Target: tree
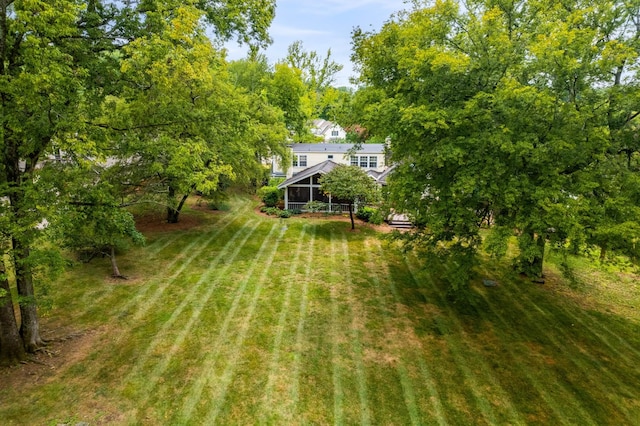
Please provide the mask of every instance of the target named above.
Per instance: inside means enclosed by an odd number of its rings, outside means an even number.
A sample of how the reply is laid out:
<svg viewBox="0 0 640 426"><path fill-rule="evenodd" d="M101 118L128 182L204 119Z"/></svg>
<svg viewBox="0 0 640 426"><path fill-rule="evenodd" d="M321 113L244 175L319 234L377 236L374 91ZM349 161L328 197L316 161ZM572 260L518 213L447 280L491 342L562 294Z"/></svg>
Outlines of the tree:
<svg viewBox="0 0 640 426"><path fill-rule="evenodd" d="M68 160L64 163L50 166L49 174L57 173L65 176L65 181L58 184L58 193L70 194L58 206L60 211L52 217L49 226L56 242L65 248L75 251L85 261L89 261L94 257L99 255L109 257L111 264L113 277L125 279L118 267L116 253L124 248L130 243L141 245L145 242L144 236L137 231L132 214L126 210L126 205L117 199L121 194L119 170L110 167L106 164L96 164L91 161L72 162Z"/></svg>
<svg viewBox="0 0 640 426"><path fill-rule="evenodd" d="M542 279L545 247L549 241L563 247L569 240L584 241L586 220L579 209L606 180L602 164L618 161L624 147L630 143L629 129L638 114L636 107L640 92L633 70L638 64L638 6L620 2L571 2L554 3L531 1L500 2L479 0L466 3L464 10L452 1L438 1L432 7L417 8L386 24L379 33L354 32L354 58L361 71L360 82L370 97L378 100L366 106L365 127L380 137L391 136L392 161L399 165L389 179L392 203L398 209L414 213L420 232L409 237L435 252L444 253L456 274L446 277L454 288L466 288L481 240L479 229L491 217L495 223L489 248L506 247L494 242L516 234L520 249L516 266L534 280ZM611 192L601 191L600 203L610 198ZM632 198L617 197L624 205L631 205ZM628 216L633 223L638 217ZM637 142L632 149L637 154Z"/></svg>
<svg viewBox="0 0 640 426"><path fill-rule="evenodd" d="M369 202L376 202L379 198L379 193L377 185L371 177L359 167L355 166L337 165L334 169L322 176L319 181L321 185L321 189L325 194L329 195L335 200L348 203L351 223L351 230L355 229L354 217L353 216L354 204L363 205Z"/></svg>
<svg viewBox="0 0 640 426"><path fill-rule="evenodd" d="M12 297L5 266L4 259L0 259L0 366L5 365L10 365L23 360L26 358L25 349L21 337L19 333L13 305Z"/></svg>
<svg viewBox="0 0 640 426"><path fill-rule="evenodd" d="M312 111L312 101L309 97L309 93L306 88L302 80L301 71L286 64L282 63L275 64L275 70L272 78L268 81L266 90L269 103L280 108L283 112L286 125L288 129L296 141L303 141L308 133L308 122L311 117Z"/></svg>
<svg viewBox="0 0 640 426"><path fill-rule="evenodd" d="M231 179L250 178L261 172L261 158L285 151L285 134L281 115L255 95L246 95L231 84L222 54L216 51L204 34L200 19L202 13L193 7L181 6L167 14L161 13L156 20L159 33L142 37L132 42L122 50L126 56L121 67L122 76L128 84L119 97L109 99L105 106L105 121L114 131L122 157L119 166L129 181L140 183L146 197L164 198L168 223L176 223L187 198L194 190L207 194L216 191L221 178ZM137 188L134 195L141 195Z"/></svg>
<svg viewBox="0 0 640 426"><path fill-rule="evenodd" d="M320 56L317 52L313 51L308 52L304 50L302 41L297 40L289 46L286 61L290 66L299 70L302 72L304 82L312 91L320 93L329 88L335 80L335 75L344 67L331 59L331 49L328 49L325 57Z"/></svg>
<svg viewBox="0 0 640 426"><path fill-rule="evenodd" d="M80 8L76 2L63 0L36 3L1 0L0 5L0 199L8 200L8 208L4 213L10 218L7 233L10 240L9 258L16 274L16 283L20 300L20 335L26 350L31 353L44 344L40 335L34 291L32 244L38 232L34 226L42 220L42 214L36 166L51 147L53 140L69 132L82 122L83 93L81 89L86 71L70 54L80 33L76 25ZM2 322L2 328L13 326Z"/></svg>
<svg viewBox="0 0 640 426"><path fill-rule="evenodd" d="M7 256L15 274L20 306L20 337L26 350L32 353L45 343L40 336L32 268L39 266L33 248L39 232L36 226L48 214L44 210L51 205L50 183L40 178L39 166L46 157L61 149L68 155L95 155L97 151L112 149L108 132L101 131L112 126L96 118L105 116L104 109L115 103L113 98L103 107L104 98L119 95L124 83L119 70L125 45L156 32L157 9L170 13L182 2L139 1L116 2L55 0L44 2L0 0L0 199L8 203L3 213L9 220L4 230L10 243ZM267 30L274 14L275 2L267 0L241 1L237 0L215 1L201 0L194 3L206 14L206 22L214 26L212 34L225 41L233 36L256 47L266 45L269 41ZM2 333L10 332L14 325L6 322L6 317L2 316L0 326ZM148 86L137 86L139 92L147 90Z"/></svg>

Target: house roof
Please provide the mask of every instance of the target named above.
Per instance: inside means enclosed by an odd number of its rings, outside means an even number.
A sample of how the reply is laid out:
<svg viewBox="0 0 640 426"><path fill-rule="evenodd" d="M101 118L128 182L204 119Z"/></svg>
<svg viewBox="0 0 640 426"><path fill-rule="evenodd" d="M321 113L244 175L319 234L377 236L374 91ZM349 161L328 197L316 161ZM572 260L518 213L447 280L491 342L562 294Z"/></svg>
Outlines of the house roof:
<svg viewBox="0 0 640 426"><path fill-rule="evenodd" d="M386 185L387 184L386 180L388 175L396 168L395 164L390 167L389 167L378 175L376 179L377 182L382 185Z"/></svg>
<svg viewBox="0 0 640 426"><path fill-rule="evenodd" d="M303 143L296 143L290 145L294 153L321 153L328 152L326 153L348 154L355 146L355 144L342 143L317 143L313 144ZM385 144L361 144L355 154L380 154L384 152Z"/></svg>
<svg viewBox="0 0 640 426"><path fill-rule="evenodd" d="M315 175L319 173L323 174L327 173L335 168L338 164L331 160L327 160L323 162L316 165L303 170L292 177L286 180L279 185L278 184L278 189L283 189L287 187L300 181Z"/></svg>
<svg viewBox="0 0 640 426"><path fill-rule="evenodd" d="M330 129L337 126L337 125L329 121L321 119L317 119L313 121L313 124L315 128L315 134L322 135L324 134Z"/></svg>

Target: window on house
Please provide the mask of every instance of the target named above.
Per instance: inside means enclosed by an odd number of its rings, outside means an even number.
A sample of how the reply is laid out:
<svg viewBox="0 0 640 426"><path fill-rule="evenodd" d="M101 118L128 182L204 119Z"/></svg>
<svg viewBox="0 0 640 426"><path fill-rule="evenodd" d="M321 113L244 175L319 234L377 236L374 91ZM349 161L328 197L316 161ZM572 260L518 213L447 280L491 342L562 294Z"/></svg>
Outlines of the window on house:
<svg viewBox="0 0 640 426"><path fill-rule="evenodd" d="M307 165L307 155L294 155L293 160L293 167L306 167Z"/></svg>
<svg viewBox="0 0 640 426"><path fill-rule="evenodd" d="M370 156L369 159L369 167L372 168L377 168L377 156Z"/></svg>
<svg viewBox="0 0 640 426"><path fill-rule="evenodd" d="M339 135L339 131L337 130L332 130L331 132L331 136L333 137L337 137Z"/></svg>
<svg viewBox="0 0 640 426"><path fill-rule="evenodd" d="M350 165L354 166L358 166L358 157L356 156L351 156L350 159Z"/></svg>
<svg viewBox="0 0 640 426"><path fill-rule="evenodd" d="M329 154L328 157L328 159L333 159L334 156L331 154Z"/></svg>
<svg viewBox="0 0 640 426"><path fill-rule="evenodd" d="M367 166L368 168L368 157L366 156L361 156L360 159L360 167L366 168Z"/></svg>

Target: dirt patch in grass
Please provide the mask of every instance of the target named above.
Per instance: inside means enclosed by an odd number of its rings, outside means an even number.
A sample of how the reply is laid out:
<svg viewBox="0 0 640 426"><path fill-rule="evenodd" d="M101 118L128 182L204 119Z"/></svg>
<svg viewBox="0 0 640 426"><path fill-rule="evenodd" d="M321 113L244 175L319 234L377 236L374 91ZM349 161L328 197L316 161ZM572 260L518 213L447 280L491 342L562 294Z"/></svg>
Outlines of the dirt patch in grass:
<svg viewBox="0 0 640 426"><path fill-rule="evenodd" d="M141 233L154 233L171 232L181 230L187 230L195 228L202 225L204 221L202 217L185 213L180 213L179 222L174 224L170 223L167 223L165 215L153 212L137 216L135 217L136 227Z"/></svg>
<svg viewBox="0 0 640 426"><path fill-rule="evenodd" d="M40 386L50 383L59 383L65 381L70 388L77 388L76 401L72 406L61 406L55 411L50 412L51 417L48 424L61 424L83 422L95 425L124 424L127 414L122 409L118 402L96 392L95 383L83 382L82 375L68 375L69 370L82 362L101 345L101 338L106 334L111 332L106 325L94 329L78 330L67 327L59 327L53 324L43 324L41 332L44 339L48 342L46 347L37 353L29 356L28 360L16 366L0 369L0 389L6 389L10 392L16 390L23 394L33 388L37 393Z"/></svg>
<svg viewBox="0 0 640 426"><path fill-rule="evenodd" d="M43 338L48 342L46 347L34 354L30 355L28 360L16 366L0 369L0 387L10 389L24 388L45 383L51 380L67 368L81 360L93 349L98 338L106 332L106 326L91 330L76 330L66 327L51 327L43 326L41 332Z"/></svg>

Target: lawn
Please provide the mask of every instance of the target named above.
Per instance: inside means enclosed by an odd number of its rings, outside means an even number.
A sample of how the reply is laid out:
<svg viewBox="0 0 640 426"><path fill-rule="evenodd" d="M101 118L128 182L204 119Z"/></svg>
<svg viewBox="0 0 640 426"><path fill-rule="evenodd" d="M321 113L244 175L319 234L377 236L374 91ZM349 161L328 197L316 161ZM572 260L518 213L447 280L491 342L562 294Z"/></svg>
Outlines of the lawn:
<svg viewBox="0 0 640 426"><path fill-rule="evenodd" d="M0 417L2 424L40 425L85 422L92 424L460 424L639 424L640 412L640 284L636 274L604 271L581 259L572 260L578 268L573 280L565 280L551 262L546 285L536 285L512 276L504 263L485 263L481 274L499 283L496 287L483 287L481 279L471 285L478 298L474 308L450 303L438 278L438 265L428 259L404 256L375 230L362 226L352 233L347 222L310 218L276 219L256 214L252 200L236 198L228 212L214 214L190 209L185 214L186 229L147 231L148 244L121 257L120 270L131 277L126 281L110 279L107 258L73 267L53 285L45 299L51 305L42 319L45 337L54 338L48 353L40 356L37 362L0 372Z"/></svg>

